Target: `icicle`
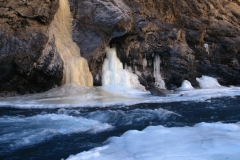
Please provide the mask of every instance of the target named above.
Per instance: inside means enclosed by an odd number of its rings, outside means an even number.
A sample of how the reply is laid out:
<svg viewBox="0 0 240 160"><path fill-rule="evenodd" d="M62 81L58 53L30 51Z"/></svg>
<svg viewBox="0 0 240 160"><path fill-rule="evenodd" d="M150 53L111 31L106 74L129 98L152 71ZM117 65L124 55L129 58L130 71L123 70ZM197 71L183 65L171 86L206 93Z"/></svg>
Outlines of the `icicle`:
<svg viewBox="0 0 240 160"><path fill-rule="evenodd" d="M147 66L146 53L145 56L143 59L143 72Z"/></svg>
<svg viewBox="0 0 240 160"><path fill-rule="evenodd" d="M164 80L162 78L160 71L160 65L161 63L159 55L156 55L154 61L154 71L155 85L159 88L166 89Z"/></svg>
<svg viewBox="0 0 240 160"><path fill-rule="evenodd" d="M127 62L126 64L125 62L124 69L127 70L128 70Z"/></svg>
<svg viewBox="0 0 240 160"><path fill-rule="evenodd" d="M204 46L206 50L206 51L208 54L209 56L209 46L206 42L204 45Z"/></svg>

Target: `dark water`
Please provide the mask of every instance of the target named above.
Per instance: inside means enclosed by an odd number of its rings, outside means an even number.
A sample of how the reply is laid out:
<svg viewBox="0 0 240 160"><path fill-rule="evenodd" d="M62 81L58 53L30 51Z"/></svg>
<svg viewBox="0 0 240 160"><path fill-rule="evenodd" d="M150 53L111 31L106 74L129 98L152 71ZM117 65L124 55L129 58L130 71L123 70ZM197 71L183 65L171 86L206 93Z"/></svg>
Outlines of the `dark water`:
<svg viewBox="0 0 240 160"><path fill-rule="evenodd" d="M57 159L66 158L73 154L88 150L95 147L102 146L109 137L115 136L119 136L128 130L132 130L134 129L141 130L149 126L162 125L166 127L173 127L192 126L197 123L204 122L212 122L235 123L240 121L240 97L230 98L217 98L208 100L204 102L182 102L146 104L139 104L131 106L114 106L107 108L93 108L55 109L24 109L0 108L0 125L1 129L0 134L0 159L51 159ZM6 140L5 134L13 135L15 136L28 134L30 129L34 131L39 132L35 127L42 124L35 125L37 122L42 123L47 123L47 121L36 118L36 120L33 118L28 119L28 117L34 117L38 115L44 115L48 114L52 114L61 116L65 115L73 117L83 117L83 118L109 124L114 127L100 132L94 132L90 130L82 132L60 133L55 133L51 136L40 141L41 136L30 140L34 142L28 145L12 148L11 144L19 142L21 138L13 140L10 138ZM62 127L58 129L66 129L62 125L55 120L55 128ZM75 121L70 119L70 123L67 125L71 125L71 120L76 125ZM34 128L26 128L28 124ZM34 121L34 125L32 125L32 121ZM20 131L22 127L24 131Z"/></svg>

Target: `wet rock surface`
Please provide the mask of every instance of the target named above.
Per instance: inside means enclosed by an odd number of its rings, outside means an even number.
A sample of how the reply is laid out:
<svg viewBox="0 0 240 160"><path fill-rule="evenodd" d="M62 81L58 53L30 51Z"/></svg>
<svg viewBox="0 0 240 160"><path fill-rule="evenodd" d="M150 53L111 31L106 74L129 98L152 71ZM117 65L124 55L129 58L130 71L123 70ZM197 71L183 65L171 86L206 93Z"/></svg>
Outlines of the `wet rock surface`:
<svg viewBox="0 0 240 160"><path fill-rule="evenodd" d="M163 97L167 96L171 94L173 94L173 92L166 89L163 89L153 86L149 87L148 88L148 89L152 95L156 96L160 96Z"/></svg>
<svg viewBox="0 0 240 160"><path fill-rule="evenodd" d="M199 86L195 79L203 74L217 78L222 85L240 85L240 61L240 0L204 0L200 1L184 0L151 0L147 1L143 0L69 0L73 19L73 39L81 49L81 55L88 60L90 69L94 78L94 85L101 85L101 76L102 64L105 57L105 48L108 44L117 46L118 56L122 62L142 73L140 77L141 82L146 86L150 83L154 82L153 73L153 64L155 55L161 56L161 73L169 89L179 87L183 80L189 80L195 88ZM61 83L63 66L62 61L55 48L54 39L49 32L49 27L58 8L58 0L46 0L18 1L8 0L6 1L0 1L0 73L0 92L4 94L10 92L23 94L27 93L40 92L51 88ZM147 59L147 66L143 68L143 58Z"/></svg>

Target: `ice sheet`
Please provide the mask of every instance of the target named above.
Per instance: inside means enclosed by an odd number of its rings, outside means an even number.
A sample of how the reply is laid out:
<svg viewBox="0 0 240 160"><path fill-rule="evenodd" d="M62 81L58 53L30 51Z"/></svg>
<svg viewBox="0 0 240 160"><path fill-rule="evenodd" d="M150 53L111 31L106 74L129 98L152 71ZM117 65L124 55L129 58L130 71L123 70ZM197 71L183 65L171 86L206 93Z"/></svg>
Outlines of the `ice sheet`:
<svg viewBox="0 0 240 160"><path fill-rule="evenodd" d="M169 102L192 101L202 101L216 97L233 96L240 96L240 87L226 87L206 89L198 89L183 91L178 91L165 97L152 96L149 92L145 92L137 90L127 88L120 86L110 86L112 85L101 87L87 87L79 86L75 84L67 84L60 87L56 88L44 93L26 95L8 98L0 98L0 106L3 107L26 108L61 108L84 107L106 107L120 105L129 105L141 103L164 103Z"/></svg>
<svg viewBox="0 0 240 160"><path fill-rule="evenodd" d="M132 130L125 133L120 137L113 137L108 140L104 146L92 149L89 151L83 152L76 155L71 155L68 160L112 160L150 160L181 160L185 159L190 160L235 160L240 158L240 123L234 124L210 123L200 123L192 127L181 127L167 128L162 126L148 127L142 131Z"/></svg>

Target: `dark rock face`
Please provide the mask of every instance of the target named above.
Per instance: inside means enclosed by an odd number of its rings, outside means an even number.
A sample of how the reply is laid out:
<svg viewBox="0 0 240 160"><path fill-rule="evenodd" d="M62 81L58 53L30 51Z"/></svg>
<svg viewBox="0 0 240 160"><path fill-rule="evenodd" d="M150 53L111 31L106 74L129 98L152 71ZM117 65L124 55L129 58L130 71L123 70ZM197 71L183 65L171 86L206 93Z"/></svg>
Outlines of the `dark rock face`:
<svg viewBox="0 0 240 160"><path fill-rule="evenodd" d="M153 85L149 85L147 89L149 90L152 95L156 96L160 96L164 97L169 95L174 93L172 92L174 91L170 91L165 89L161 89Z"/></svg>
<svg viewBox="0 0 240 160"><path fill-rule="evenodd" d="M45 91L51 88L55 85L61 84L63 65L62 61L55 47L54 38L49 32L49 26L54 17L54 15L58 8L58 1L56 0L48 1L50 0L40 0L24 1L7 0L3 1L0 1L0 63L0 93L3 97L5 93L19 93L21 94Z"/></svg>
<svg viewBox="0 0 240 160"><path fill-rule="evenodd" d="M101 85L101 69L103 62L105 54L105 48L109 43L111 39L116 37L120 37L124 35L129 32L132 28L132 12L130 8L122 1L116 0L80 0L70 0L71 11L73 16L73 38L74 40L80 48L82 56L88 60L90 67L92 73L94 78L94 85Z"/></svg>
<svg viewBox="0 0 240 160"><path fill-rule="evenodd" d="M125 34L131 30L132 24L132 18L131 16L132 12L126 4L121 1L117 0L91 0L93 1L85 0L80 1L76 0L70 0L71 10L73 17L73 27L74 25L73 34L73 38L79 46L81 50L81 54L85 57L89 59L89 56L93 56L90 54L98 54L99 50L107 45L111 39L115 37L119 37Z"/></svg>
<svg viewBox="0 0 240 160"><path fill-rule="evenodd" d="M155 54L159 54L161 58L161 72L168 86L173 84L179 87L184 79L189 80L196 88L198 85L195 78L204 75L216 77L222 85L240 85L240 79L239 69L240 53L240 0L229 1L225 0L204 0L200 1L184 0L151 0L147 1L141 0L117 0L84 1L71 0L74 22L74 39L80 47L84 57L87 57L90 64L90 68L93 74L101 73L101 67L104 57L104 48L108 43L112 43L116 45L118 50L118 56L124 64L125 63L134 68L136 66L138 70L142 72L142 77L149 82L153 82L153 63ZM142 65L142 60L145 56L148 62L148 66L144 71ZM209 54L206 50L204 44L208 46ZM97 84L101 83L94 80Z"/></svg>

